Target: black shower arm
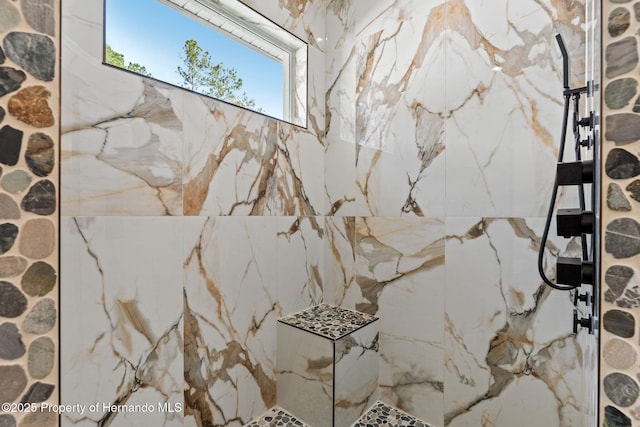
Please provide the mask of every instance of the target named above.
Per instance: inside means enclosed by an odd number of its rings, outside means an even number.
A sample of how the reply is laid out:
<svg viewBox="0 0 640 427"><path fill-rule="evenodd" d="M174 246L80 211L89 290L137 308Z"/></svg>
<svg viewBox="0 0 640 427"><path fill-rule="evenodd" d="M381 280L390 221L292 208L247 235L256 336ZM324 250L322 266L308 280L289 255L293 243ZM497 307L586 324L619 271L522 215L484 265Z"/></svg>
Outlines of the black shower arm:
<svg viewBox="0 0 640 427"><path fill-rule="evenodd" d="M555 37L560 49L563 59L563 85L565 90L569 90L569 61L568 54L561 35L557 33Z"/></svg>
<svg viewBox="0 0 640 427"><path fill-rule="evenodd" d="M569 59L568 54L562 37L559 33L555 35L556 40L562 55L563 65L563 83L564 91L563 93L565 97L568 97L588 92L589 88L586 86L573 89L569 87Z"/></svg>

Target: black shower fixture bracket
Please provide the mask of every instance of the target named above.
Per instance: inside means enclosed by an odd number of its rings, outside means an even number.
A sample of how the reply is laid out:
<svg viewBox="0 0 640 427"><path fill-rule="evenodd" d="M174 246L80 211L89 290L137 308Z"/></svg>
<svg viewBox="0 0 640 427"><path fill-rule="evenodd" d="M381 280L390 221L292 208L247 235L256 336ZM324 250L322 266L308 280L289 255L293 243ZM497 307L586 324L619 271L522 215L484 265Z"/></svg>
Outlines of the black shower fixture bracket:
<svg viewBox="0 0 640 427"><path fill-rule="evenodd" d="M597 166L599 157L596 149L598 117L592 110L584 117L580 112L581 95L593 96L598 87L591 81L584 87L573 88L569 87L569 59L562 37L558 34L556 40L562 54L563 66L563 122L558 153L558 160L553 188L544 230L541 239L538 257L538 271L544 283L557 290L574 291L573 329L575 334L581 328L587 328L592 335L598 318L596 316L597 311L596 302L592 296L597 294L598 265L594 260L597 254L597 209L596 200L598 196L595 189L598 184ZM548 278L544 268L546 263L544 259L551 222L554 215L556 216L557 235L566 238L579 238L582 249L582 257L573 257L559 256L556 263L555 282ZM555 210L559 186L572 186L577 187L579 206L575 208ZM563 159L569 126L573 133L575 161L565 162ZM589 309L591 314L581 318L577 309L579 304ZM582 160L583 150L593 151L593 160ZM591 191L590 206L587 210L586 185L590 185ZM577 290L584 285L593 285L593 292L581 292Z"/></svg>

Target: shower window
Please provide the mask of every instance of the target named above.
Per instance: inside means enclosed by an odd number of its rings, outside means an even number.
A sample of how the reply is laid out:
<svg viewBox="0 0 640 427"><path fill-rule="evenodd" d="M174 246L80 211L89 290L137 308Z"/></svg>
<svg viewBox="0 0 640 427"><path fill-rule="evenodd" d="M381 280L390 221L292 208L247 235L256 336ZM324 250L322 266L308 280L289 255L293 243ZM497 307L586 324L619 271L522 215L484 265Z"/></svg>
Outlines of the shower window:
<svg viewBox="0 0 640 427"><path fill-rule="evenodd" d="M307 44L247 6L236 0L105 0L104 64L112 66L161 81L306 128L307 66Z"/></svg>

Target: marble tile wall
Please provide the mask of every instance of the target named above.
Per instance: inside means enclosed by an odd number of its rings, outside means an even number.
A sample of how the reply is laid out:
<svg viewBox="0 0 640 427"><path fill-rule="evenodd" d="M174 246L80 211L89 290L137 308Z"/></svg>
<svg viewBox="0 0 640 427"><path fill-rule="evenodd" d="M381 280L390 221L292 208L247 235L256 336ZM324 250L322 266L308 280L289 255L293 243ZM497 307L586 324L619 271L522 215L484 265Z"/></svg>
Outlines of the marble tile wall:
<svg viewBox="0 0 640 427"><path fill-rule="evenodd" d="M0 426L33 426L52 427L58 425L57 413L50 410L35 411L28 405L44 405L49 408L58 403L59 392L58 375L58 357L60 350L58 335L58 249L59 137L58 130L60 113L59 104L60 79L59 62L59 4L53 0L1 0L0 5L0 404Z"/></svg>
<svg viewBox="0 0 640 427"><path fill-rule="evenodd" d="M95 402L125 405L147 403L159 405L154 413L125 413L102 408L90 414L70 414L63 418L63 425L132 425L239 426L251 421L276 403L276 318L323 301L324 220L323 165L324 98L324 1L248 1L244 2L309 42L309 127L301 128L160 83L102 65L102 0L64 0L62 7L62 216L65 226L61 237L64 311L73 312L75 305L91 321L81 322L74 316L66 317L62 339L62 400L66 403Z"/></svg>
<svg viewBox="0 0 640 427"><path fill-rule="evenodd" d="M554 426L581 425L586 405L581 396L583 348L571 332L571 295L550 292L536 275L536 254L553 177L561 119L561 70L553 35L561 31L574 59L584 56L584 2L567 1L502 0L492 2L464 0L245 0L249 5L309 42L309 126L305 130L102 65L102 9L100 0L65 0L62 5L62 170L63 260L76 255L82 262L64 262L64 304L93 307L96 321L74 326L93 340L63 339L62 370L78 365L105 387L63 375L62 401L84 398L134 403L150 401L185 405L181 413L152 413L159 424L238 426L253 419L275 403L275 318L323 301L380 316L380 394L384 400L436 426L542 424ZM88 418L64 417L66 425L94 425L106 418L119 425L141 425L144 416L101 411ZM550 275L555 255L576 253L577 242L553 239L545 254ZM582 85L584 64L575 60L571 82ZM164 305L149 306L144 298L162 288ZM562 193L562 203L571 208L576 196ZM157 271L147 272L143 263L158 265ZM181 360L184 373L175 377ZM540 402L533 414L530 401ZM158 259L147 258L159 249Z"/></svg>
<svg viewBox="0 0 640 427"><path fill-rule="evenodd" d="M584 2L498 1L430 0L327 1L327 101L325 158L326 236L324 301L380 316L380 386L382 399L434 425L452 426L475 425L583 425L590 402L584 401L582 367L585 350L571 330L572 302L569 294L549 292L537 275L536 260L555 169L562 116L561 60L553 37L560 31L572 57L572 85L584 85ZM552 237L544 258L548 274L553 275L554 256L575 253L579 243ZM560 207L573 207L577 196L563 191ZM539 402L535 411L529 402Z"/></svg>
<svg viewBox="0 0 640 427"><path fill-rule="evenodd" d="M602 157L602 231L604 235L602 245L601 339L600 362L600 422L610 426L634 426L640 421L639 376L637 357L640 350L638 328L640 305L637 297L640 247L638 241L640 227L639 208L640 162L638 158L640 134L638 100L638 30L640 26L640 2L604 0L602 4L602 41L603 45L602 92Z"/></svg>

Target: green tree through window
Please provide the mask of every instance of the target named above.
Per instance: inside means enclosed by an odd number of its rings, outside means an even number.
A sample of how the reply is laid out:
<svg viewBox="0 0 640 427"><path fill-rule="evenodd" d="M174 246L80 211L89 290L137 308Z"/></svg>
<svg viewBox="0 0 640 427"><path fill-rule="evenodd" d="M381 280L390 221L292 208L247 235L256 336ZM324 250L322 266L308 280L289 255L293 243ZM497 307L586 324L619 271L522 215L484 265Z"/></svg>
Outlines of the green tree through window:
<svg viewBox="0 0 640 427"><path fill-rule="evenodd" d="M195 40L190 39L185 41L180 57L183 64L177 67L177 72L182 79L180 86L190 90L202 93L230 103L251 109L262 113L262 108L256 108L256 103L254 99L248 97L242 89L243 82L234 68L226 68L222 62L214 64L208 51L204 51ZM114 50L108 43L106 49L106 62L117 67L131 71L149 77L153 76L142 64L126 62L123 54Z"/></svg>
<svg viewBox="0 0 640 427"><path fill-rule="evenodd" d="M241 90L243 83L242 79L238 77L235 69L224 67L224 63L220 62L214 65L211 56L208 51L204 51L195 40L190 39L185 41L180 57L183 61L183 65L177 67L177 72L183 80L182 86L193 91L198 91L225 101L261 112L261 108L255 108L255 100L247 96L245 92Z"/></svg>
<svg viewBox="0 0 640 427"><path fill-rule="evenodd" d="M106 46L106 62L117 67L131 71L148 77L152 77L151 73L147 71L146 67L139 64L130 62L126 66L125 64L124 55L112 49L112 48L108 43Z"/></svg>

